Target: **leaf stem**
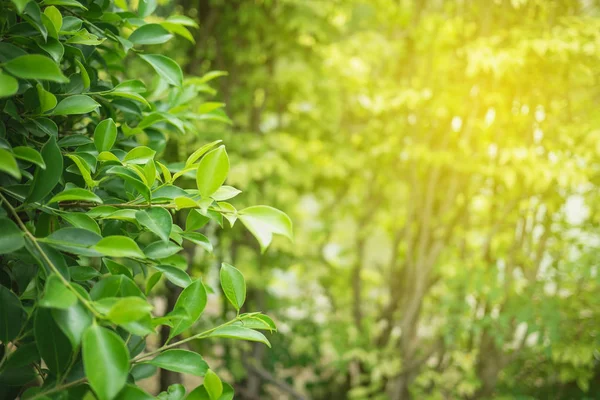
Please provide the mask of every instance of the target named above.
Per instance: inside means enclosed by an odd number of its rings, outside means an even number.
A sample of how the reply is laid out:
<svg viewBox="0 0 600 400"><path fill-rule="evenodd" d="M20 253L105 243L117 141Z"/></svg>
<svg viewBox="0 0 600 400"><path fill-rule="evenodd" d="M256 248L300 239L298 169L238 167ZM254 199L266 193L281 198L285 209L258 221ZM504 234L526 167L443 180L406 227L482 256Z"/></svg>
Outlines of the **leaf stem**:
<svg viewBox="0 0 600 400"><path fill-rule="evenodd" d="M145 358L172 348L196 339L202 339L206 337L218 329L232 324L243 319L238 316L238 317L225 323L205 331L181 340L161 347L151 352L139 355L132 360L132 363L136 363Z"/></svg>
<svg viewBox="0 0 600 400"><path fill-rule="evenodd" d="M103 316L96 311L87 299L80 294L60 272L47 255L39 244L36 237L29 231L19 216L17 212L3 195L0 192L0 198L5 204L14 217L17 223L48 265L66 287L73 292L78 299L89 309L96 318L103 318Z"/></svg>
<svg viewBox="0 0 600 400"><path fill-rule="evenodd" d="M47 396L49 394L57 392L71 387L76 386L87 381L87 378L80 378L80 379L60 385L58 385L53 388L43 392L41 392L30 398L29 400L33 400Z"/></svg>

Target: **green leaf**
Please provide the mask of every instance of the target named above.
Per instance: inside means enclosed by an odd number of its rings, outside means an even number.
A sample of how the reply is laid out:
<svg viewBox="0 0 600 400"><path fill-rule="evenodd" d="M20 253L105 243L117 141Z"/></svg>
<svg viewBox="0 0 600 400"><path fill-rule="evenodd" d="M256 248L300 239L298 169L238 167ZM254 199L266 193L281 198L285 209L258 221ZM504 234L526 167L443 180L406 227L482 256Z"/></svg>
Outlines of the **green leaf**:
<svg viewBox="0 0 600 400"><path fill-rule="evenodd" d="M197 210L191 210L188 215L186 219L186 231L194 231L201 228L211 220L207 216L203 215Z"/></svg>
<svg viewBox="0 0 600 400"><path fill-rule="evenodd" d="M190 317L189 318L181 320L175 323L170 333L169 338L176 336L192 326L200 316L206 305L207 299L206 290L201 280L198 279L185 288L180 295L174 307L174 311L183 312Z"/></svg>
<svg viewBox="0 0 600 400"><path fill-rule="evenodd" d="M71 343L67 336L62 331L52 316L52 310L45 308L37 308L34 321L34 332L39 353L49 370L55 374L59 374L66 370L70 362L72 349Z"/></svg>
<svg viewBox="0 0 600 400"><path fill-rule="evenodd" d="M22 79L32 79L45 80L65 83L70 81L69 79L63 75L59 66L55 61L48 57L35 54L28 54L13 59L7 62L3 66L3 68L10 73L15 76Z"/></svg>
<svg viewBox="0 0 600 400"><path fill-rule="evenodd" d="M53 115L77 115L86 114L96 110L101 105L90 97L86 95L75 95L67 97L61 101L51 113Z"/></svg>
<svg viewBox="0 0 600 400"><path fill-rule="evenodd" d="M244 278L241 272L231 265L226 263L222 263L220 274L220 280L221 286L227 298L234 307L239 311L245 302L246 294L246 286Z"/></svg>
<svg viewBox="0 0 600 400"><path fill-rule="evenodd" d="M249 207L239 211L239 218L246 227L257 239L263 252L271 242L273 234L280 234L292 239L293 235L292 221L286 214L279 210L269 206L262 205Z"/></svg>
<svg viewBox="0 0 600 400"><path fill-rule="evenodd" d="M153 274L148 278L146 283L145 294L148 295L154 287L159 281L162 276L162 272L157 272Z"/></svg>
<svg viewBox="0 0 600 400"><path fill-rule="evenodd" d="M89 327L92 322L92 317L90 313L81 303L77 302L68 308L64 309L52 309L52 316L61 330L67 337L70 341L73 348L77 348L81 342L85 330Z"/></svg>
<svg viewBox="0 0 600 400"><path fill-rule="evenodd" d="M152 360L145 362L167 370L199 376L204 376L208 369L208 365L200 355L186 350L175 349L171 350L168 350L160 354Z"/></svg>
<svg viewBox="0 0 600 400"><path fill-rule="evenodd" d="M69 269L71 277L74 281L86 281L95 278L101 274L95 269L91 267L85 266L74 266Z"/></svg>
<svg viewBox="0 0 600 400"><path fill-rule="evenodd" d="M151 65L158 74L169 83L175 86L182 86L183 82L183 74L181 69L179 65L173 60L165 56L156 54L152 54L146 55L140 54L140 57Z"/></svg>
<svg viewBox="0 0 600 400"><path fill-rule="evenodd" d="M23 11L25 7L29 2L31 0L12 0L12 2L15 6L19 14L21 14Z"/></svg>
<svg viewBox="0 0 600 400"><path fill-rule="evenodd" d="M98 242L94 247L95 250L105 255L115 257L124 257L145 258L144 254L136 243L130 237L116 235L107 237Z"/></svg>
<svg viewBox="0 0 600 400"><path fill-rule="evenodd" d="M133 297L125 297L117 299L113 303L109 310L106 314L109 320L116 324L122 325L126 323L138 321L148 315L152 309L152 305L140 297L135 296ZM106 301L106 299L101 300L102 301Z"/></svg>
<svg viewBox="0 0 600 400"><path fill-rule="evenodd" d="M148 16L154 12L158 4L157 0L140 0L138 4L138 15L143 18L147 17Z"/></svg>
<svg viewBox="0 0 600 400"><path fill-rule="evenodd" d="M34 149L29 147L23 146L20 146L13 148L13 153L16 158L26 161L39 166L40 168L45 169L46 167L45 163L40 153Z"/></svg>
<svg viewBox="0 0 600 400"><path fill-rule="evenodd" d="M0 98L8 97L12 96L17 92L19 87L18 80L11 76L7 74L2 73L0 69Z"/></svg>
<svg viewBox="0 0 600 400"><path fill-rule="evenodd" d="M39 84L36 87L38 94L41 110L42 114L43 113L52 109L57 106L57 100L55 96L51 92L47 91Z"/></svg>
<svg viewBox="0 0 600 400"><path fill-rule="evenodd" d="M145 298L141 291L132 279L124 275L116 275L103 278L95 284L90 292L90 296L92 300L96 301L100 299L111 297L126 297L135 296Z"/></svg>
<svg viewBox="0 0 600 400"><path fill-rule="evenodd" d="M172 227L173 224L172 217L169 211L161 207L154 207L149 209L136 212L136 220L150 231L154 233L161 238L164 242L168 242Z"/></svg>
<svg viewBox="0 0 600 400"><path fill-rule="evenodd" d="M204 235L200 233L194 232L186 232L182 234L183 238L192 242L200 246L204 249L209 252L213 252L213 248L212 244L208 238Z"/></svg>
<svg viewBox="0 0 600 400"><path fill-rule="evenodd" d="M69 308L77 302L77 298L75 294L64 285L60 278L56 274L52 274L47 278L45 286L45 291L43 296L39 301L40 307L64 309Z"/></svg>
<svg viewBox="0 0 600 400"><path fill-rule="evenodd" d="M229 159L224 146L221 146L209 152L203 157L198 166L196 178L197 185L200 195L205 198L209 197L218 190L221 185L225 182L229 171Z"/></svg>
<svg viewBox="0 0 600 400"><path fill-rule="evenodd" d="M94 143L96 148L98 152L107 151L111 149L115 142L117 137L117 129L116 125L112 119L108 118L100 122L96 127L94 133Z"/></svg>
<svg viewBox="0 0 600 400"><path fill-rule="evenodd" d="M221 379L211 370L209 369L206 374L204 380L203 384L211 400L218 400L223 392L223 387Z"/></svg>
<svg viewBox="0 0 600 400"><path fill-rule="evenodd" d="M208 337L219 337L237 339L259 342L266 344L269 347L271 347L270 343L262 333L253 330L245 327L234 325L230 325L218 329L212 332Z"/></svg>
<svg viewBox="0 0 600 400"><path fill-rule="evenodd" d="M175 254L176 254L183 249L179 246L172 242L168 242L166 243L162 241L157 241L150 244L144 248L144 252L147 257L153 259L161 259L166 258Z"/></svg>
<svg viewBox="0 0 600 400"><path fill-rule="evenodd" d="M110 400L114 399L124 386L126 382L129 369L129 352L122 339L114 332L94 324L84 332L82 350L84 369L90 385L100 400Z"/></svg>
<svg viewBox="0 0 600 400"><path fill-rule="evenodd" d="M156 153L156 151L149 148L145 146L138 146L127 153L123 160L124 163L139 164L146 164L148 161L153 159Z"/></svg>
<svg viewBox="0 0 600 400"><path fill-rule="evenodd" d="M91 33L86 29L82 29L68 39L65 43L72 44L86 45L97 46L103 43L104 39L97 36Z"/></svg>
<svg viewBox="0 0 600 400"><path fill-rule="evenodd" d="M195 163L197 160L218 144L222 142L222 140L217 140L210 143L206 144L202 146L191 154L186 161L185 166L186 167L188 167Z"/></svg>
<svg viewBox="0 0 600 400"><path fill-rule="evenodd" d="M56 137L51 136L41 150L41 155L47 168L43 169L38 166L35 171L33 183L27 198L27 202L36 202L47 196L54 188L58 182L62 174L63 164L63 158L59 147L56 142Z"/></svg>
<svg viewBox="0 0 600 400"><path fill-rule="evenodd" d="M115 399L116 400L154 400L155 398L138 387L130 384L127 384L119 393Z"/></svg>
<svg viewBox="0 0 600 400"><path fill-rule="evenodd" d="M2 305L0 308L0 342L5 344L17 337L25 321L25 312L17 296L4 286L0 285L0 304Z"/></svg>
<svg viewBox="0 0 600 400"><path fill-rule="evenodd" d="M63 191L53 197L49 202L50 203L65 201L79 201L95 203L103 203L102 199L93 193L85 189L77 188L71 188Z"/></svg>
<svg viewBox="0 0 600 400"><path fill-rule="evenodd" d="M102 237L96 233L85 229L68 227L57 230L43 239L39 239L57 249L63 251L86 256L97 257L101 255L101 254L93 248L102 240Z"/></svg>
<svg viewBox="0 0 600 400"><path fill-rule="evenodd" d="M221 201L228 200L238 195L241 191L234 187L225 185L219 188L211 197L215 200L217 201Z"/></svg>
<svg viewBox="0 0 600 400"><path fill-rule="evenodd" d="M79 8L84 10L88 9L76 0L44 0L43 4L46 5L54 5Z"/></svg>
<svg viewBox="0 0 600 400"><path fill-rule="evenodd" d="M53 6L49 6L44 9L44 15L46 15L52 23L53 24L56 31L56 32L60 32L62 25L63 20L60 12L57 8Z"/></svg>
<svg viewBox="0 0 600 400"><path fill-rule="evenodd" d="M184 385L179 384L171 384L167 389L167 390L160 393L157 398L160 400L183 400L185 396L186 392Z"/></svg>
<svg viewBox="0 0 600 400"><path fill-rule="evenodd" d="M11 253L21 248L25 245L24 236L24 232L12 221L6 218L0 218L0 225L3 229L0 229L0 254L6 254Z"/></svg>
<svg viewBox="0 0 600 400"><path fill-rule="evenodd" d="M8 174L19 180L21 179L21 173L18 166L13 154L12 154L7 150L0 148L0 171L6 172Z"/></svg>
<svg viewBox="0 0 600 400"><path fill-rule="evenodd" d="M192 283L191 279L186 272L179 268L168 265L156 265L152 267L163 273L168 280L174 284L180 287L185 288Z"/></svg>
<svg viewBox="0 0 600 400"><path fill-rule="evenodd" d="M137 29L129 36L128 40L135 45L148 45L165 43L173 37L173 35L159 24L147 24L142 26Z"/></svg>
<svg viewBox="0 0 600 400"><path fill-rule="evenodd" d="M97 182L93 180L91 174L89 164L81 157L77 155L73 154L66 155L75 163L85 182L87 187L93 188L93 187L97 186Z"/></svg>

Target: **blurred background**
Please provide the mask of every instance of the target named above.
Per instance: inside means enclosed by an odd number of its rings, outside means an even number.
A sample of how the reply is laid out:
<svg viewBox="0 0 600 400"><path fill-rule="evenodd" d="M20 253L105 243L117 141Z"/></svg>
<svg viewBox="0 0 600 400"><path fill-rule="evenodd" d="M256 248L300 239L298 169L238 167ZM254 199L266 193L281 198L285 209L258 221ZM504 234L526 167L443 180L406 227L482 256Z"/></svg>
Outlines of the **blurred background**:
<svg viewBox="0 0 600 400"><path fill-rule="evenodd" d="M238 399L600 399L600 191L600 2L592 0L173 0L161 3L156 18L178 11L198 24L159 50L180 62L188 75L199 76L211 70L226 71L198 101L203 113L192 135L178 136L164 151L165 159L177 162L206 142L223 138L232 161L229 184L246 190L232 202L237 207L264 203L285 210L294 220L295 242L278 238L264 255L248 232L236 225L221 232L209 224L205 231L216 245L214 256L199 248L187 248L188 269L218 288L218 265L225 260L243 271L249 283L247 309L267 312L274 317L280 331L267 335L274 348L222 340L193 343L225 379L235 385ZM225 299L213 294L203 324L211 326L235 314ZM167 371L145 381L154 394L183 378ZM156 304L173 304L179 293L166 285ZM151 73L138 64L139 74Z"/></svg>

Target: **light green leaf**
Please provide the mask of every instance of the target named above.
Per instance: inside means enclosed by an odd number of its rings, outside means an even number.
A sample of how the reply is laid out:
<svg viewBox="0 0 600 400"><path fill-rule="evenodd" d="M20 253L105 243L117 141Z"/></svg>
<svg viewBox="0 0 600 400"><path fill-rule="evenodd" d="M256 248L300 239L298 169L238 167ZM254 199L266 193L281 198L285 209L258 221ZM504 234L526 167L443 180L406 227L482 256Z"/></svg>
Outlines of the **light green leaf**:
<svg viewBox="0 0 600 400"><path fill-rule="evenodd" d="M221 379L213 371L209 369L206 373L203 384L211 400L218 400L223 392L223 385Z"/></svg>
<svg viewBox="0 0 600 400"><path fill-rule="evenodd" d="M167 370L199 376L205 376L208 369L208 365L200 355L186 350L175 349L171 350L168 350L160 354L152 360L145 362Z"/></svg>
<svg viewBox="0 0 600 400"><path fill-rule="evenodd" d="M0 69L0 98L9 97L17 93L19 86L17 79L7 74L2 73Z"/></svg>
<svg viewBox="0 0 600 400"><path fill-rule="evenodd" d="M179 268L168 265L156 265L152 267L163 273L166 278L171 282L176 285L180 287L185 288L192 283L191 279L187 273L183 270Z"/></svg>
<svg viewBox="0 0 600 400"><path fill-rule="evenodd" d="M45 163L40 153L34 149L30 147L21 146L13 148L13 153L16 158L26 161L39 166L40 168L45 169L46 167Z"/></svg>
<svg viewBox="0 0 600 400"><path fill-rule="evenodd" d="M147 17L148 16L154 12L158 4L157 0L140 0L138 3L138 15L143 18Z"/></svg>
<svg viewBox="0 0 600 400"><path fill-rule="evenodd" d="M54 308L60 308L64 309L70 307L77 302L77 296L67 288L56 274L52 274L47 278L43 296L40 300L39 303L41 307Z"/></svg>
<svg viewBox="0 0 600 400"><path fill-rule="evenodd" d="M43 113L52 109L57 106L57 100L53 93L46 91L40 84L36 85L40 104L42 114Z"/></svg>
<svg viewBox="0 0 600 400"><path fill-rule="evenodd" d="M205 198L209 197L218 190L221 185L225 182L229 171L229 159L224 146L220 146L206 154L201 160L198 166L196 178L197 185L200 195Z"/></svg>
<svg viewBox="0 0 600 400"><path fill-rule="evenodd" d="M145 258L144 254L136 243L130 237L117 235L115 236L108 236L103 239L94 246L95 250L105 255L115 257L124 257Z"/></svg>
<svg viewBox="0 0 600 400"><path fill-rule="evenodd" d="M149 209L136 212L136 220L150 231L154 233L161 238L164 242L168 242L172 227L173 224L172 217L169 211L161 207L154 207Z"/></svg>
<svg viewBox="0 0 600 400"><path fill-rule="evenodd" d="M183 238L192 242L200 246L204 249L209 252L213 252L213 248L212 244L208 238L204 235L200 233L194 232L187 232L182 234Z"/></svg>
<svg viewBox="0 0 600 400"><path fill-rule="evenodd" d="M201 157L215 146L223 141L221 140L217 140L210 143L206 144L202 146L191 154L186 161L185 166L185 167L189 167L193 164Z"/></svg>
<svg viewBox="0 0 600 400"><path fill-rule="evenodd" d="M97 46L103 43L104 39L97 36L91 33L86 29L82 29L74 35L69 38L65 43L72 44L86 45Z"/></svg>
<svg viewBox="0 0 600 400"><path fill-rule="evenodd" d="M44 15L46 15L52 23L53 24L56 31L56 32L60 32L60 31L62 27L62 16L60 12L57 8L53 6L49 6L44 9Z"/></svg>
<svg viewBox="0 0 600 400"><path fill-rule="evenodd" d="M89 166L83 158L75 154L67 154L67 158L68 157L75 163L85 182L87 187L92 188L97 186L97 182L93 180L90 170Z"/></svg>
<svg viewBox="0 0 600 400"><path fill-rule="evenodd" d="M77 188L71 188L73 189L68 189L54 196L49 202L50 203L65 201L79 201L97 203L103 203L102 199L93 193L85 189Z"/></svg>
<svg viewBox="0 0 600 400"><path fill-rule="evenodd" d="M75 59L75 62L77 66L78 66L80 71L81 77L83 84L85 90L89 89L91 82L89 75L86 68L85 67L78 59Z"/></svg>
<svg viewBox="0 0 600 400"><path fill-rule="evenodd" d="M138 146L133 149L127 153L123 160L124 163L139 164L146 164L148 161L153 159L156 153L157 152L145 146Z"/></svg>
<svg viewBox="0 0 600 400"><path fill-rule="evenodd" d="M116 324L122 325L130 322L134 322L148 316L153 307L145 300L139 297L135 296L133 297L124 297L115 300L106 314L110 321ZM102 299L97 303L108 300L110 299Z"/></svg>
<svg viewBox="0 0 600 400"><path fill-rule="evenodd" d="M129 353L122 339L114 332L94 324L84 332L82 350L84 369L90 385L100 400L110 400L114 399L124 386L126 382L129 369Z"/></svg>
<svg viewBox="0 0 600 400"><path fill-rule="evenodd" d="M44 294L39 303L41 307L64 309L69 308L77 302L77 298L74 293L65 286L57 274L51 274L46 281Z"/></svg>
<svg viewBox="0 0 600 400"><path fill-rule="evenodd" d="M86 114L96 110L101 105L90 97L86 95L75 95L67 97L61 101L51 113L53 115L75 115Z"/></svg>
<svg viewBox="0 0 600 400"><path fill-rule="evenodd" d="M137 29L129 36L128 40L135 45L148 45L165 43L173 37L173 35L159 24L147 24L142 26Z"/></svg>
<svg viewBox="0 0 600 400"><path fill-rule="evenodd" d="M182 86L183 82L183 75L182 71L180 67L176 62L169 58L165 56L156 54L150 54L146 55L140 54L140 57L151 65L158 74L169 83L176 86Z"/></svg>
<svg viewBox="0 0 600 400"><path fill-rule="evenodd" d="M228 200L238 195L242 191L232 186L222 185L216 192L211 195L212 198L217 201L221 201Z"/></svg>
<svg viewBox="0 0 600 400"><path fill-rule="evenodd" d="M0 148L0 171L3 171L17 179L21 180L21 173L18 166L16 161L14 155L7 150Z"/></svg>
<svg viewBox="0 0 600 400"><path fill-rule="evenodd" d="M174 307L174 311L179 312L183 312L190 317L189 318L183 319L175 323L170 333L169 338L176 336L192 326L200 316L206 305L207 299L206 289L200 279L198 279L185 288L180 295Z"/></svg>
<svg viewBox="0 0 600 400"><path fill-rule="evenodd" d="M249 207L239 211L239 218L246 227L257 239L263 252L271 242L273 234L280 234L292 239L293 235L292 221L286 214L279 210L269 206L262 205Z"/></svg>
<svg viewBox="0 0 600 400"><path fill-rule="evenodd" d="M240 326L233 325L229 325L218 329L212 332L209 336L212 337L219 337L236 339L259 342L266 344L269 347L271 347L270 343L262 333L255 331L251 329Z"/></svg>
<svg viewBox="0 0 600 400"><path fill-rule="evenodd" d="M96 149L100 152L107 151L111 149L115 142L117 137L117 127L111 117L100 122L96 127L94 133L94 142Z"/></svg>
<svg viewBox="0 0 600 400"><path fill-rule="evenodd" d="M69 81L67 77L63 75L59 66L55 61L48 57L35 54L31 54L18 57L6 62L3 66L4 69L16 77L23 79L32 79L45 80L65 83Z"/></svg>
<svg viewBox="0 0 600 400"><path fill-rule="evenodd" d="M234 307L238 312L245 302L246 294L246 286L244 278L241 272L231 265L226 263L222 263L220 274L220 281L223 291L227 298Z"/></svg>

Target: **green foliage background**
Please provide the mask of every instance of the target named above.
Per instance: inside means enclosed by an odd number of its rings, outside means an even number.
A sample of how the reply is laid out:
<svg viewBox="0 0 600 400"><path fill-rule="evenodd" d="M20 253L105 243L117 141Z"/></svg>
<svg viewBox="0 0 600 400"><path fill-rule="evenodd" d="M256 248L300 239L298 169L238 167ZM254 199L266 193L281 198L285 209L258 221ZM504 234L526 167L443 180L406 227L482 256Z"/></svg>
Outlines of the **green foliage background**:
<svg viewBox="0 0 600 400"><path fill-rule="evenodd" d="M231 384L239 399L413 399L478 398L592 399L600 394L600 318L598 258L600 123L596 109L599 96L600 2L571 0L327 0L183 0L161 4L144 22L162 26L150 36L176 35L163 43L136 44L126 57L107 62L121 80L142 77L148 90L140 95L156 107L127 117L119 124L119 146L127 151L141 144L153 148L173 175L181 170L180 188L207 190L183 161L203 145L222 139L231 163L226 184L244 192L226 202L240 211L261 203L286 211L294 222L294 242L276 238L269 251L263 251L272 233L292 233L275 223L264 232L248 221L218 230L222 217L208 223L183 250L177 265L212 287L228 281L224 294L210 295L204 322L183 335L201 335L206 329L236 319L241 293L238 275L226 265L236 265L245 276L243 311L268 311L280 330L267 336L272 346L218 339L190 341L187 346L203 355L223 380ZM188 77L178 91L178 74L160 79L142 54L160 54L176 61ZM182 381L182 376L163 370L140 384L152 394ZM153 295L174 309L181 290L163 278ZM138 17L124 18L123 38L132 42L131 32L142 25ZM94 97L118 105L122 100L114 90ZM185 209L172 220L186 232ZM80 127L91 135L98 121L93 118ZM65 63L69 74L82 74L79 66ZM72 167L83 189L85 174ZM158 336L168 338L170 328L163 326ZM139 11L137 4L117 6Z"/></svg>

